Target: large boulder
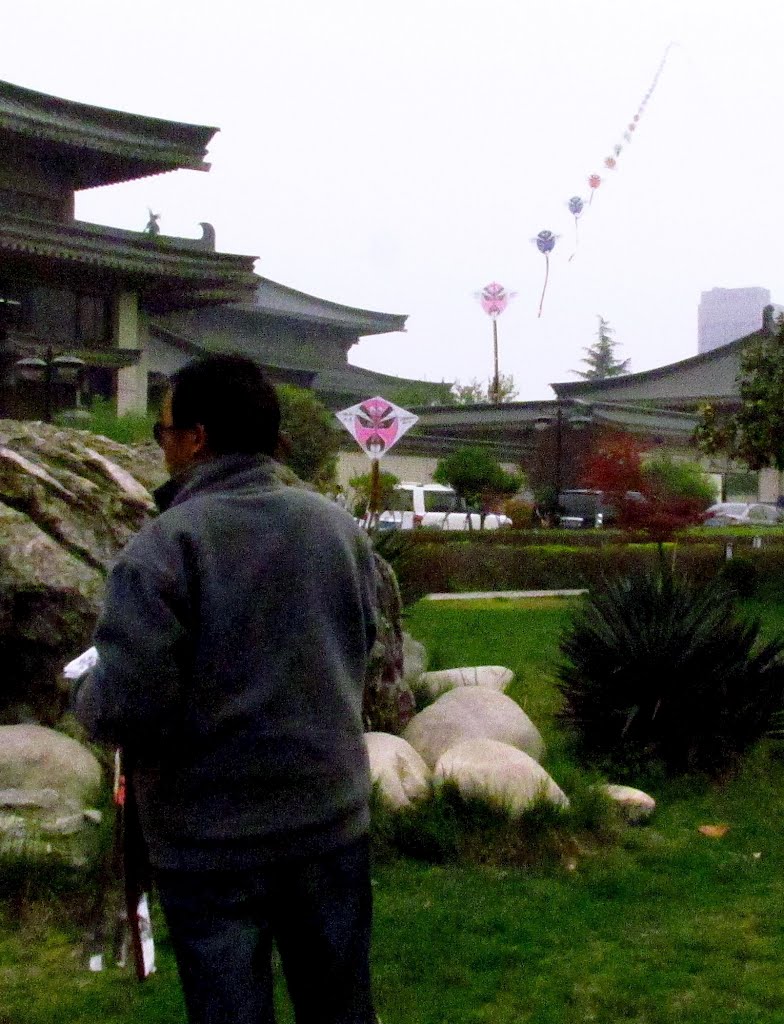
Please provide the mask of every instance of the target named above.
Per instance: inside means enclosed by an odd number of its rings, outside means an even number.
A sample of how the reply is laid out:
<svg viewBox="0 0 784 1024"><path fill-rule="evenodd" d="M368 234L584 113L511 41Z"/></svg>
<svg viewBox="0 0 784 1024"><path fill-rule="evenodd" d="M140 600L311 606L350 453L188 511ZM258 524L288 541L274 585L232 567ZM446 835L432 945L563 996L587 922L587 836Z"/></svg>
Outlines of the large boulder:
<svg viewBox="0 0 784 1024"><path fill-rule="evenodd" d="M528 754L508 744L490 739L472 739L454 745L439 758L434 771L434 781L439 782L450 781L457 785L464 797L480 796L488 799L514 815L518 815L538 799L544 799L562 807L568 807L568 798L543 768Z"/></svg>
<svg viewBox="0 0 784 1024"><path fill-rule="evenodd" d="M84 431L38 423L1 420L0 425L0 650L3 683L0 689L0 723L34 721L55 725L67 704L67 693L58 683L60 667L88 645L100 607L106 573L118 552L146 521L155 508L149 489L166 478L160 453L147 445L137 450Z"/></svg>
<svg viewBox="0 0 784 1024"><path fill-rule="evenodd" d="M417 752L402 737L380 732L369 732L364 735L369 757L371 779L379 788L379 794L386 804L395 810L399 810L428 795L430 791L431 771Z"/></svg>
<svg viewBox="0 0 784 1024"><path fill-rule="evenodd" d="M443 693L459 687L476 686L487 688L503 692L509 685L514 677L513 671L502 666L486 665L482 666L462 667L426 672L422 674L418 685L432 697L436 697Z"/></svg>
<svg viewBox="0 0 784 1024"><path fill-rule="evenodd" d="M544 744L539 731L515 701L504 694L482 687L462 687L447 692L413 718L402 734L432 769L447 750L458 743L471 739L493 739L520 749L536 760L540 759L544 752Z"/></svg>
<svg viewBox="0 0 784 1024"><path fill-rule="evenodd" d="M0 845L12 849L16 846L32 858L60 858L75 866L83 866L98 852L96 827L101 821L101 811L91 805L100 795L103 776L100 764L90 751L73 739L53 730L36 725L0 726Z"/></svg>

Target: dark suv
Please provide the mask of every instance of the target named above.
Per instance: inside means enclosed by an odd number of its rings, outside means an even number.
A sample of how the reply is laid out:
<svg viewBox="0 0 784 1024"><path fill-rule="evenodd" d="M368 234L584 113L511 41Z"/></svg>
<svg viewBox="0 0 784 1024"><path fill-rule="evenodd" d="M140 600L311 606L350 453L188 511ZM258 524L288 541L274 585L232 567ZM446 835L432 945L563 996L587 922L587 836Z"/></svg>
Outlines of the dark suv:
<svg viewBox="0 0 784 1024"><path fill-rule="evenodd" d="M572 489L559 492L557 526L568 529L594 528L610 525L618 518L618 509L610 503L610 496L600 490L580 489ZM625 496L626 501L640 503L646 500L640 492L628 491Z"/></svg>

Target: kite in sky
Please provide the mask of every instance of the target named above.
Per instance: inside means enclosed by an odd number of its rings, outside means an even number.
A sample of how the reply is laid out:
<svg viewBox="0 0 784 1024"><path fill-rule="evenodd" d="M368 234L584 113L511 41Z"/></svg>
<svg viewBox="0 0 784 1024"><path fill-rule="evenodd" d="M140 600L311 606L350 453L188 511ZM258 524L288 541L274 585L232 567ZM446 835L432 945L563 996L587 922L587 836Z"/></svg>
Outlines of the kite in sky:
<svg viewBox="0 0 784 1024"><path fill-rule="evenodd" d="M611 153L604 158L603 163L604 169L609 172L617 169L619 160L624 150L624 144L628 145L652 96L665 65L672 42L666 48L653 79L636 112L622 134L622 141L617 142L612 148ZM587 179L589 194L586 198L576 195L572 196L566 204L575 221L575 247L568 260L570 263L576 253L578 240L578 220L592 204L594 198L603 182L602 175L592 172ZM541 318L544 298L549 278L549 254L553 251L557 237L550 230L542 230L533 240L541 253L545 256L546 264L544 285L539 305L538 316Z"/></svg>
<svg viewBox="0 0 784 1024"><path fill-rule="evenodd" d="M544 283L539 306L538 317L541 317L543 304L549 276L549 254L553 251L557 237L550 230L541 230L533 241L537 244L538 251L545 256L546 266Z"/></svg>

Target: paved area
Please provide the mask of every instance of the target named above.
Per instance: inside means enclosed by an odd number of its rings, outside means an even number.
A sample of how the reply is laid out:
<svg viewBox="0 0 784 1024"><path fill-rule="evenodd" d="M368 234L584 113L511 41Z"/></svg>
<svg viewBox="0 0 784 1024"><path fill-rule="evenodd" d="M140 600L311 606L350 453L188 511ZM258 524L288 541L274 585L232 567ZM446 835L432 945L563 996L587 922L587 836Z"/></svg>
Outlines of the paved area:
<svg viewBox="0 0 784 1024"><path fill-rule="evenodd" d="M450 593L433 593L425 596L425 600L471 600L544 598L553 597L564 598L580 596L588 593L588 589L564 589L560 590L501 591L485 592Z"/></svg>

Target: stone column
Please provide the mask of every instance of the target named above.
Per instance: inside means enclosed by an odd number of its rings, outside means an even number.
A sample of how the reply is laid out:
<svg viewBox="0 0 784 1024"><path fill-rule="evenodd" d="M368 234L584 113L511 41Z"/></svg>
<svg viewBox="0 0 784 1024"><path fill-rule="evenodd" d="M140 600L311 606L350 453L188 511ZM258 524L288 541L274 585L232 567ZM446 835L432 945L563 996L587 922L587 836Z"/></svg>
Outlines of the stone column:
<svg viewBox="0 0 784 1024"><path fill-rule="evenodd" d="M117 295L114 302L113 319L114 345L119 349L143 349L137 364L119 370L117 374L117 414L122 415L126 413L145 414L147 409L147 355L141 339L137 293L132 292L122 292Z"/></svg>
<svg viewBox="0 0 784 1024"><path fill-rule="evenodd" d="M759 471L758 480L758 499L761 501L775 503L781 492L781 475L779 471L774 468L765 468Z"/></svg>

